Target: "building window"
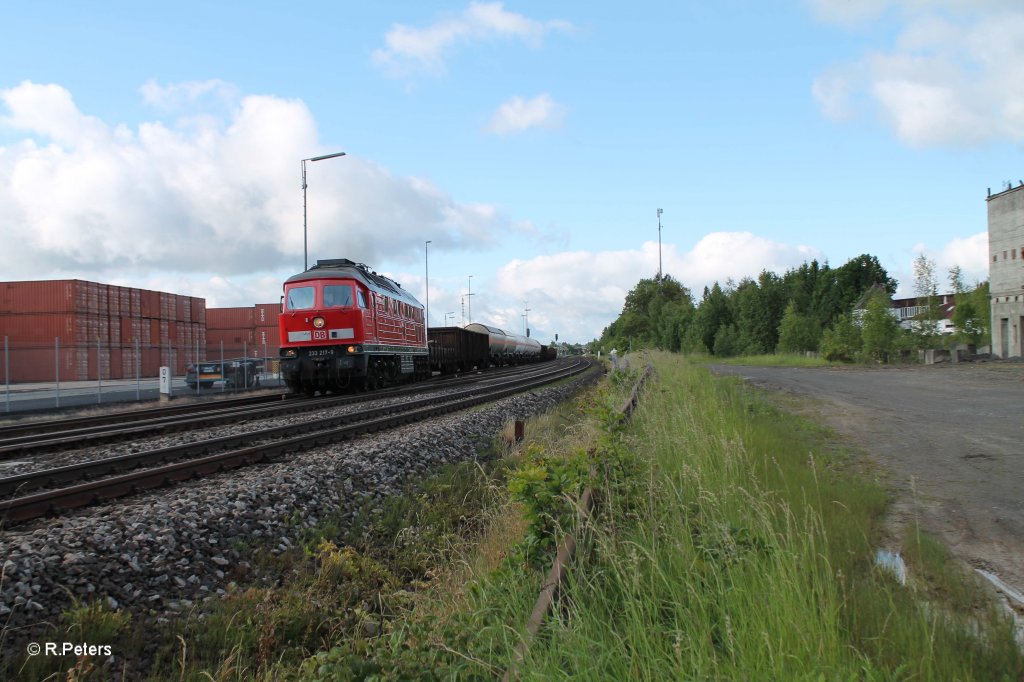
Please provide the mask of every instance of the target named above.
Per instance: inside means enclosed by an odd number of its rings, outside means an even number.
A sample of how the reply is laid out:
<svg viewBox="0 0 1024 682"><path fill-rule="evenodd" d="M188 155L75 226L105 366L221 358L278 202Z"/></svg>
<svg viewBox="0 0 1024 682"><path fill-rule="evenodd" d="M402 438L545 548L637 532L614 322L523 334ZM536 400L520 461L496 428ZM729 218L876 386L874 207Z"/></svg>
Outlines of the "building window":
<svg viewBox="0 0 1024 682"><path fill-rule="evenodd" d="M1016 249L1011 249L1011 259L1016 260L1016 257L1017 253Z"/></svg>
<svg viewBox="0 0 1024 682"><path fill-rule="evenodd" d="M997 262L997 255L993 255L992 260L994 263Z"/></svg>

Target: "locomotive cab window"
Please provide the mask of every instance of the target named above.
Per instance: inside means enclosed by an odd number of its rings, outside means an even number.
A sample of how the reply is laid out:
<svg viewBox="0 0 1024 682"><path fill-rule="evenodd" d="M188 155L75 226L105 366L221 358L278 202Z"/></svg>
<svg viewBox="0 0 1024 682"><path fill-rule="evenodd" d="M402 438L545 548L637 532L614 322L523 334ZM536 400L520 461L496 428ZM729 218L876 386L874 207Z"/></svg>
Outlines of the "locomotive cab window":
<svg viewBox="0 0 1024 682"><path fill-rule="evenodd" d="M349 285L325 285L323 288L323 299L325 308L338 307L352 307L353 303L352 290Z"/></svg>
<svg viewBox="0 0 1024 682"><path fill-rule="evenodd" d="M287 294L286 307L289 310L306 310L314 308L315 288L311 287L296 287L289 289Z"/></svg>
<svg viewBox="0 0 1024 682"><path fill-rule="evenodd" d="M366 298L364 292L361 290L357 290L357 294L359 307L364 309L368 308Z"/></svg>

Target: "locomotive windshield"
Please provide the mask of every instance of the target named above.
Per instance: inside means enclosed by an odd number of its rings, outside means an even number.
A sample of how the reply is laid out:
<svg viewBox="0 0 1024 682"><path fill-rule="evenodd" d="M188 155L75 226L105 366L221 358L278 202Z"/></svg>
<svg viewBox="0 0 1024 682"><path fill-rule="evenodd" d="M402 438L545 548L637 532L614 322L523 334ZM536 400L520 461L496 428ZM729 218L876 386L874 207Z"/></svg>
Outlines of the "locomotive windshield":
<svg viewBox="0 0 1024 682"><path fill-rule="evenodd" d="M350 285L325 285L323 289L324 308L337 307L351 307L353 303L352 291Z"/></svg>
<svg viewBox="0 0 1024 682"><path fill-rule="evenodd" d="M314 305L315 288L311 287L293 287L288 292L286 300L286 310L305 310L312 309Z"/></svg>

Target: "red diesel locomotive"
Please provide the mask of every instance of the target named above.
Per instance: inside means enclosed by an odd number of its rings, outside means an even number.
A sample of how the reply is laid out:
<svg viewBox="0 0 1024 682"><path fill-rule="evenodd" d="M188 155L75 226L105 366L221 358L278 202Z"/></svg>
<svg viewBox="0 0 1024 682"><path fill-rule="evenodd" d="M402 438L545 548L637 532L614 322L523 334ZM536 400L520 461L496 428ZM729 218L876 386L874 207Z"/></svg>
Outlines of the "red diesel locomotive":
<svg viewBox="0 0 1024 682"><path fill-rule="evenodd" d="M423 306L396 282L348 259L319 260L307 271L290 277L284 284L282 311L279 317L281 374L291 391L312 394L351 387L373 389L380 386L424 379L430 376L426 327Z"/></svg>

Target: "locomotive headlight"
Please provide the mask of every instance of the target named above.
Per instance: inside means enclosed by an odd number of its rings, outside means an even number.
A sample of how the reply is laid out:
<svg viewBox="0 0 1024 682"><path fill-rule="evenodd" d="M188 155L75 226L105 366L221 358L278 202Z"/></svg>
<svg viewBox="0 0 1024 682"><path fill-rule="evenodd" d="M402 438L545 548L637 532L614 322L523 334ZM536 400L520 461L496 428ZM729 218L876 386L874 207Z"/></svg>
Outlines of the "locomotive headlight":
<svg viewBox="0 0 1024 682"><path fill-rule="evenodd" d="M356 346L352 346L351 345L346 348L348 353L352 353L356 352Z"/></svg>
<svg viewBox="0 0 1024 682"><path fill-rule="evenodd" d="M296 355L296 351L294 348L290 348L285 350L284 349L283 356L288 357L295 357Z"/></svg>
<svg viewBox="0 0 1024 682"><path fill-rule="evenodd" d="M324 318L320 317L315 317L313 320L313 326L318 329L325 327L325 322Z"/></svg>

